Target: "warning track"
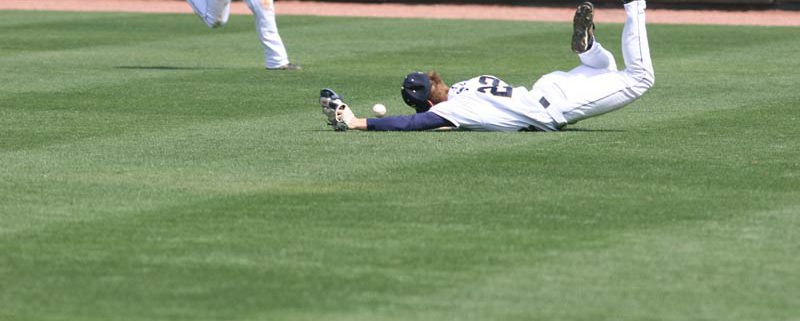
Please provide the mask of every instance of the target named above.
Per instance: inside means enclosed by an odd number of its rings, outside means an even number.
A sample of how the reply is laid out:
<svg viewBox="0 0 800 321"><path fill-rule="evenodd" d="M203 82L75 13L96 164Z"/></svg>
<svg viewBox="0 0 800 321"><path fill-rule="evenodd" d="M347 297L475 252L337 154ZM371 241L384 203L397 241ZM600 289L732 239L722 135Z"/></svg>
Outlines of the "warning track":
<svg viewBox="0 0 800 321"><path fill-rule="evenodd" d="M494 5L431 5L340 3L301 1L276 1L276 11L278 15L352 16L357 17L427 18L438 19L471 19L494 20L539 21L571 21L573 9L565 8L544 8ZM767 10L745 11L685 10L650 9L648 13L648 22L658 24L694 24L784 26L800 26L800 12L796 11ZM43 10L68 11L131 12L174 13L191 13L190 7L183 1L157 0L2 0L0 4L0 10ZM611 9L601 8L595 18L599 22L623 22L625 15L621 9ZM232 6L232 14L250 14L243 2L234 2Z"/></svg>

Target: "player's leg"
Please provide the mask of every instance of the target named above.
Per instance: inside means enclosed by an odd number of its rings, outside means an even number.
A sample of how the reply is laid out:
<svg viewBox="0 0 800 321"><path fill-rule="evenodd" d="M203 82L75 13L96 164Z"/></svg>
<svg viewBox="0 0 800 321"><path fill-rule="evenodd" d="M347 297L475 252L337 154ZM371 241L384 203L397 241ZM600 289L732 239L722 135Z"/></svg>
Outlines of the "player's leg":
<svg viewBox="0 0 800 321"><path fill-rule="evenodd" d="M654 84L654 70L651 58L648 38L645 21L646 0L626 0L625 9L627 16L626 22L622 34L622 51L626 68L624 72L630 77L633 82L633 89L638 95L642 94Z"/></svg>
<svg viewBox="0 0 800 321"><path fill-rule="evenodd" d="M654 84L654 76L645 24L645 12L646 4L645 0L628 0L625 4L625 9L627 16L622 37L622 49L625 59L626 69L622 71L607 72L583 79L573 79L568 83L558 85L565 91L566 104L562 110L567 121L571 123L587 118L603 114L620 108L636 100Z"/></svg>
<svg viewBox="0 0 800 321"><path fill-rule="evenodd" d="M253 13L255 18L255 26L261 43L264 50L265 60L265 64L268 69L300 69L287 67L296 67L289 60L285 47L279 34L275 18L274 5L273 0L246 0L247 5Z"/></svg>
<svg viewBox="0 0 800 321"><path fill-rule="evenodd" d="M578 55L582 64L567 72L573 75L594 76L603 73L617 71L617 66L613 54L604 48L602 46L599 42L595 41L594 42L591 48L585 52Z"/></svg>
<svg viewBox="0 0 800 321"><path fill-rule="evenodd" d="M230 6L231 0L186 0L192 8L195 14L199 17L210 27L215 28L223 25L227 23L230 13Z"/></svg>

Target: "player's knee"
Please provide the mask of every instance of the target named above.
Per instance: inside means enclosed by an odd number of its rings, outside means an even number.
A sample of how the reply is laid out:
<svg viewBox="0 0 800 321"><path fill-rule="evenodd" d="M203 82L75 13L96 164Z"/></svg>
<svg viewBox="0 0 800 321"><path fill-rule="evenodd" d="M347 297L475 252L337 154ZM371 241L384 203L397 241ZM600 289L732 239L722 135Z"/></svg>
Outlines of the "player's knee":
<svg viewBox="0 0 800 321"><path fill-rule="evenodd" d="M643 77L641 81L643 85L647 89L648 89L654 86L655 82L655 77L653 73L651 72L646 72L644 77Z"/></svg>
<svg viewBox="0 0 800 321"><path fill-rule="evenodd" d="M633 80L635 84L633 87L636 88L636 92L643 93L652 87L655 83L655 77L653 72L649 70L638 70L630 74L630 76Z"/></svg>

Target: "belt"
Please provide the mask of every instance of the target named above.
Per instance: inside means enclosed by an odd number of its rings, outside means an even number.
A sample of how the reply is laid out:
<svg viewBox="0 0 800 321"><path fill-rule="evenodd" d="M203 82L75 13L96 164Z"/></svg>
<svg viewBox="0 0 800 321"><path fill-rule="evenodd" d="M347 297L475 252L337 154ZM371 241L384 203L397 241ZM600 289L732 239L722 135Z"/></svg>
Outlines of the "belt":
<svg viewBox="0 0 800 321"><path fill-rule="evenodd" d="M561 111L557 107L549 108L551 105L550 101L546 97L542 96L539 100L539 103L543 106L546 111L557 124L557 126L559 129L565 126L567 122Z"/></svg>
<svg viewBox="0 0 800 321"><path fill-rule="evenodd" d="M546 110L550 105L550 103L543 95L539 101L539 102Z"/></svg>

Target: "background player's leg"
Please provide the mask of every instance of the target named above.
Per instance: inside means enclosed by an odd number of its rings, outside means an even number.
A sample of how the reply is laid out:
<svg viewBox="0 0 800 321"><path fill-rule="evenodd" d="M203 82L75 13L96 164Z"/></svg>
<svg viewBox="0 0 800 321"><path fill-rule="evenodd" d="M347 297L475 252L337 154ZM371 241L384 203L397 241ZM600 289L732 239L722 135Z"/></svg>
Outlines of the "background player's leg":
<svg viewBox="0 0 800 321"><path fill-rule="evenodd" d="M255 24L263 49L264 47L265 63L266 67L271 69L281 67L289 64L288 56L284 45L278 31L274 11L273 0L246 0L248 6L254 14L255 18Z"/></svg>
<svg viewBox="0 0 800 321"><path fill-rule="evenodd" d="M620 108L636 100L654 84L654 76L645 24L645 11L646 4L644 0L635 0L625 5L627 17L622 37L622 49L625 57L626 67L625 71L607 72L583 79L573 79L568 82L558 84L565 93L565 104L562 111L568 122L573 123L583 119L603 114Z"/></svg>
<svg viewBox="0 0 800 321"><path fill-rule="evenodd" d="M230 4L231 0L186 0L192 8L195 14L201 18L209 27L215 28L225 24L228 20L230 12Z"/></svg>

